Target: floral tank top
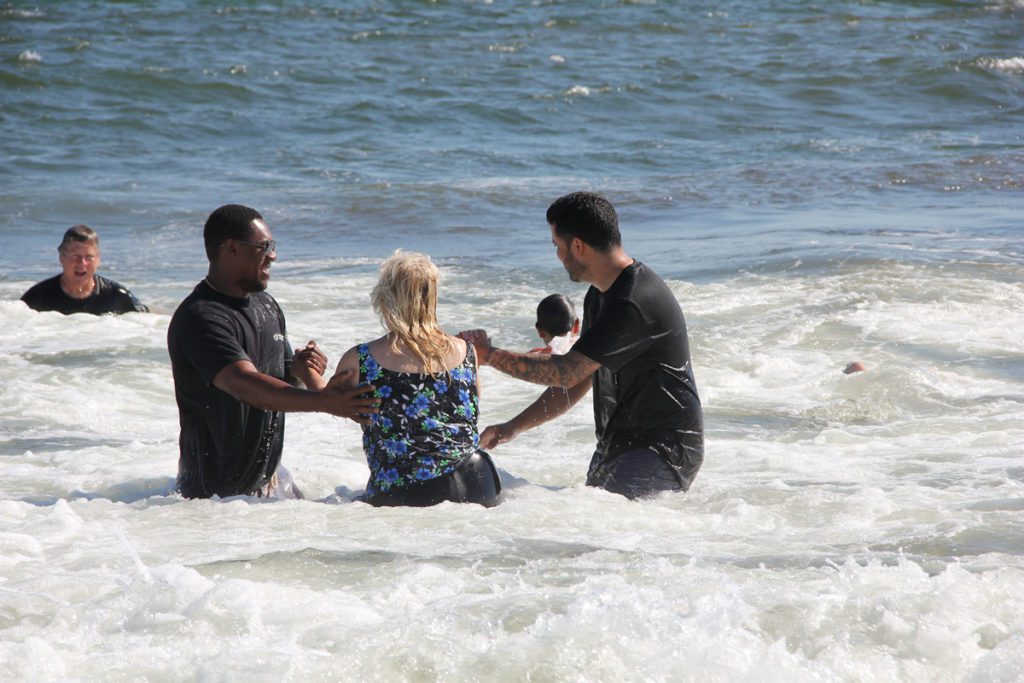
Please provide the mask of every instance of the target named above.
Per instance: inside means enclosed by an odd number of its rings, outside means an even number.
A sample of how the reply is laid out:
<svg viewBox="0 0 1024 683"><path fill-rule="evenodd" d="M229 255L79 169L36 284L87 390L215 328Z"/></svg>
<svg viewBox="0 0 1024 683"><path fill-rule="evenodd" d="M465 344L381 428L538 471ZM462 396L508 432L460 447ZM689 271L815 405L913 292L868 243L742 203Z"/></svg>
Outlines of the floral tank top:
<svg viewBox="0 0 1024 683"><path fill-rule="evenodd" d="M375 384L375 396L381 400L379 411L363 429L363 446L371 474L365 491L368 497L393 488L446 475L458 467L464 459L476 451L479 441L477 418L479 401L476 377L475 349L468 343L466 358L455 368L437 375L398 372L382 368L371 354L367 344L357 346L359 365L359 382Z"/></svg>

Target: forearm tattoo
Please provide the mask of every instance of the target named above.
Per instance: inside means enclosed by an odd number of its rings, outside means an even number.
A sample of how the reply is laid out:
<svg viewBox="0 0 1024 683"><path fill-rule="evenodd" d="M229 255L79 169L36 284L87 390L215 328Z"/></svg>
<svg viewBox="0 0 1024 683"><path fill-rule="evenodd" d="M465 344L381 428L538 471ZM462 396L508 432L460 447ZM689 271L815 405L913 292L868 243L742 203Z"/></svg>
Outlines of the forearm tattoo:
<svg viewBox="0 0 1024 683"><path fill-rule="evenodd" d="M525 354L516 353L496 348L489 353L488 364L502 372L521 380L546 386L563 387L574 387L595 372L601 365L580 354L571 352L565 355Z"/></svg>

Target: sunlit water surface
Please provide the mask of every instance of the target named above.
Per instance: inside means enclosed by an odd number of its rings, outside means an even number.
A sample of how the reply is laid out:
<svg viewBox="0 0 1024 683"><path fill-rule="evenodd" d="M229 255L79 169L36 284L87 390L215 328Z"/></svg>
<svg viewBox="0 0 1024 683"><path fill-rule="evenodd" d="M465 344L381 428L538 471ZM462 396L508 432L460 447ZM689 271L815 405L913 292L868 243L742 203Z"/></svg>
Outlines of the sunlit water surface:
<svg viewBox="0 0 1024 683"><path fill-rule="evenodd" d="M0 680L24 680L795 681L1018 681L1024 679L1024 253L1020 245L1024 63L1021 2L532 2L179 3L0 4L0 580ZM280 246L270 290L283 306L293 346L315 338L332 358L381 332L367 302L379 261L397 247L430 252L443 272L441 320L449 331L485 326L506 349L531 349L534 306L551 291L583 299L554 257L543 211L556 196L578 188L605 191L619 209L626 247L667 279L686 313L707 428L707 460L690 492L635 503L582 485L595 436L589 403L493 452L505 486L504 503L492 509L445 504L429 509L373 509L356 500L368 477L356 424L323 415L289 415L283 456L308 500L184 501L174 493L178 428L164 335L173 309L205 273L200 226L214 206L236 200L263 210ZM56 272L56 245L64 228L81 221L101 230L105 274L130 286L154 312L111 319L33 313L16 300L29 285ZM482 424L510 418L540 391L484 368ZM869 371L847 376L841 369L856 359Z"/></svg>

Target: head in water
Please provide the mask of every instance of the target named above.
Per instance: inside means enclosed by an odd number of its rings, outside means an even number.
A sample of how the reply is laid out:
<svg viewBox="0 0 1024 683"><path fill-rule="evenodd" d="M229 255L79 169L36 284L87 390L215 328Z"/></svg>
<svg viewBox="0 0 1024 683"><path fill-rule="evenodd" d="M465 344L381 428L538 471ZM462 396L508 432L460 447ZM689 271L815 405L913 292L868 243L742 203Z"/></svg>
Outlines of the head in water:
<svg viewBox="0 0 1024 683"><path fill-rule="evenodd" d="M74 289L90 286L100 262L99 238L97 232L85 225L75 225L67 230L58 249L59 260L63 271L62 276L65 286Z"/></svg>
<svg viewBox="0 0 1024 683"><path fill-rule="evenodd" d="M439 271L428 256L422 253L397 251L383 262L380 268L378 281L371 293L371 305L390 334L392 349L399 353L403 346L417 358L426 373L442 372L446 366L446 357L452 346L451 338L440 329L437 318Z"/></svg>
<svg viewBox="0 0 1024 683"><path fill-rule="evenodd" d="M552 294L541 300L537 307L537 318L535 326L542 339L547 343L553 338L562 336L575 331L579 323L573 303L569 298L561 294Z"/></svg>

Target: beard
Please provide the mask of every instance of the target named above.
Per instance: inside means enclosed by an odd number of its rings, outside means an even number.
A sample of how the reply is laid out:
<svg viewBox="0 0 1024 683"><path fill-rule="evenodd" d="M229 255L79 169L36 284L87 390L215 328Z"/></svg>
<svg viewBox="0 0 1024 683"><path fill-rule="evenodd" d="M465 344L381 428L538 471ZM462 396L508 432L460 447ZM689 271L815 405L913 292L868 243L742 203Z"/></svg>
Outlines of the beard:
<svg viewBox="0 0 1024 683"><path fill-rule="evenodd" d="M257 275L253 277L246 277L240 280L239 284L245 292L252 293L261 292L267 290L268 282Z"/></svg>
<svg viewBox="0 0 1024 683"><path fill-rule="evenodd" d="M584 265L569 254L566 258L563 265L568 274L571 281L574 282L580 282L585 271Z"/></svg>

